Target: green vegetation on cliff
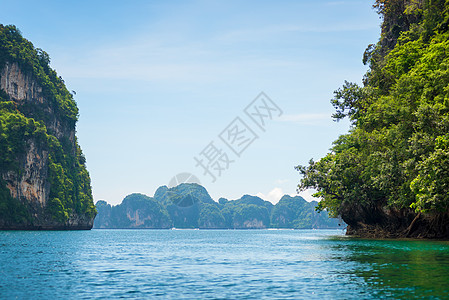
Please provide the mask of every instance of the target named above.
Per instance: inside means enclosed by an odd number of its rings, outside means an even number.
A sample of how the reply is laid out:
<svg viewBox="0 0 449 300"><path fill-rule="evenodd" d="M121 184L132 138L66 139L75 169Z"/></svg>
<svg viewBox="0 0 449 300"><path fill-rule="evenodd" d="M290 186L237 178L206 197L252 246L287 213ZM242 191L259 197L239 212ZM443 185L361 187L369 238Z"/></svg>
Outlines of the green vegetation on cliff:
<svg viewBox="0 0 449 300"><path fill-rule="evenodd" d="M311 161L308 166L297 166L303 177L298 188L314 188L318 190L316 196L322 197L318 207L327 209L335 216L340 215L350 227L349 232L365 234L381 232L385 235L398 236L449 237L449 39L449 0L377 0L375 6L383 19L381 38L376 45L370 45L365 52L363 62L369 65L369 70L363 79L363 86L347 82L336 93L331 102L337 110L333 117L337 120L347 117L353 123L349 133L341 136L335 141L331 152L317 162Z"/></svg>
<svg viewBox="0 0 449 300"><path fill-rule="evenodd" d="M311 228L338 228L338 220L328 218L327 212L316 213L314 209L317 203L313 202L309 203L299 196L293 197L285 196L275 205L258 197L246 195L239 199L230 201L221 197L218 203L212 199L205 188L197 184L181 184L170 189L165 186L158 188L153 198L140 194L132 194L126 197L120 205L112 206L103 200L96 203L98 214L94 223L94 228L173 228L235 229L288 228L302 229Z"/></svg>
<svg viewBox="0 0 449 300"><path fill-rule="evenodd" d="M100 228L172 228L172 222L165 207L153 199L145 195L136 193L126 196L120 205L112 206L104 201L98 201L96 205L98 213L94 223L95 227Z"/></svg>
<svg viewBox="0 0 449 300"><path fill-rule="evenodd" d="M0 228L71 227L68 222L75 226L87 227L72 219L93 219L96 213L91 191L90 178L85 166L85 159L75 137L75 126L78 116L78 110L72 95L65 86L64 82L49 65L50 59L47 53L40 49L34 48L33 44L24 38L16 27L11 25L7 26L0 25L0 154ZM20 189L25 184L31 185L26 191L30 191L28 196ZM34 183L38 188L33 187Z"/></svg>
<svg viewBox="0 0 449 300"><path fill-rule="evenodd" d="M50 66L50 57L46 52L39 48L35 48L31 42L22 37L21 32L13 25L4 26L0 24L0 67L2 67L7 63L17 62L24 73L28 72L34 76L37 82L42 87L42 96L48 101L50 101L52 106L60 117L74 126L78 117L78 109L71 93L67 90L64 82ZM36 116L36 120L46 119L45 113L39 108L33 109L34 104L29 104L25 107L21 107L21 110L26 110L25 114L31 114Z"/></svg>

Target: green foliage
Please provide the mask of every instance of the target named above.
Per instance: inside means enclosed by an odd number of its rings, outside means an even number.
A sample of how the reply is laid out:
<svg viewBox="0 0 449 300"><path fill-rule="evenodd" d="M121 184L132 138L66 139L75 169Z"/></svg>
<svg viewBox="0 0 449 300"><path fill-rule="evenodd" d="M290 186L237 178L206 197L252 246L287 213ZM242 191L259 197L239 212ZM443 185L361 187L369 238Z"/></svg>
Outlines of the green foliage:
<svg viewBox="0 0 449 300"><path fill-rule="evenodd" d="M201 228L226 228L225 225L225 218L217 205L208 203L205 203L201 205L198 223L200 229Z"/></svg>
<svg viewBox="0 0 449 300"><path fill-rule="evenodd" d="M55 137L49 135L48 139L49 157L48 155L49 164L48 179L51 187L50 192L50 201L47 207L51 215L55 216L58 221L67 221L71 213L83 214L91 218L95 217L96 211L93 201L89 174L86 169L85 164L85 159L79 146L75 144L75 153L72 153L71 145L66 143L65 149Z"/></svg>
<svg viewBox="0 0 449 300"><path fill-rule="evenodd" d="M334 143L331 152L317 162L311 161L308 166L296 167L303 177L298 189L313 188L318 190L316 196L321 198L319 209L328 209L333 216L353 213L350 208L373 209L389 208L397 211L411 207L419 212L438 212L447 211L449 207L449 181L447 134L449 130L449 36L447 28L449 18L448 1L421 1L377 0L375 6L384 18L381 40L376 46L370 45L364 55L364 62L370 64L370 69L365 76L363 88L346 81L343 87L335 92L336 96L331 102L337 111L334 117L338 119L348 116L353 123L353 127L348 134L342 136Z"/></svg>
<svg viewBox="0 0 449 300"><path fill-rule="evenodd" d="M235 207L233 216L234 228L252 228L247 225L253 223L257 226L265 227L269 227L270 221L268 210L264 207L253 204L242 204Z"/></svg>
<svg viewBox="0 0 449 300"><path fill-rule="evenodd" d="M336 109L336 113L331 116L335 119L339 120L349 116L352 120L357 119L357 116L361 108L360 105L361 100L364 98L364 90L356 84L345 81L343 88L338 90L334 92L335 96L331 101L331 102Z"/></svg>
<svg viewBox="0 0 449 300"><path fill-rule="evenodd" d="M46 100L51 102L53 110L65 121L69 124L74 126L78 117L78 109L72 95L66 88L64 82L49 65L50 61L49 55L41 49L35 48L31 42L23 38L19 30L13 25L4 26L0 24L0 70L8 62L12 63L16 61L24 72L30 72L36 79L42 88L43 95Z"/></svg>
<svg viewBox="0 0 449 300"><path fill-rule="evenodd" d="M206 221L205 218L201 219L201 210L208 208L202 204L215 204L205 188L197 184L181 184L170 189L166 187L160 187L156 192L154 198L160 203L165 206L173 223L174 227L179 228L197 228L201 225L200 221Z"/></svg>
<svg viewBox="0 0 449 300"><path fill-rule="evenodd" d="M158 188L153 198L138 194L133 194L126 197L120 205L112 206L103 201L98 201L96 205L98 212L94 225L95 228L168 228L172 226L176 228L201 228L216 229L220 228L237 229L264 228L274 227L279 228L333 228L337 227L336 221L328 218L327 211L319 214L314 211L315 203L309 203L300 197L285 196L278 204L274 205L255 196L246 195L239 199L230 201L221 197L218 203L212 200L204 187L197 184L182 184L169 189L165 186ZM144 223L135 221L138 214L140 220L169 220L162 222ZM290 220L283 223L278 220L285 218ZM188 202L191 206L178 206ZM152 209L146 209L150 205ZM191 199L186 202L185 199Z"/></svg>
<svg viewBox="0 0 449 300"><path fill-rule="evenodd" d="M286 195L274 206L271 216L271 227L278 228L293 228L298 229L321 228L339 228L338 220L329 218L326 211L318 213L314 210L317 205L317 202L308 202L299 196L293 197Z"/></svg>
<svg viewBox="0 0 449 300"><path fill-rule="evenodd" d="M418 164L419 174L411 183L412 189L416 195L417 201L411 204L417 210L425 212L430 211L438 211L443 212L448 211L449 207L449 140L448 136L439 136L436 140L435 150L424 160Z"/></svg>
<svg viewBox="0 0 449 300"><path fill-rule="evenodd" d="M109 210L111 217L109 227L112 228L171 228L172 224L168 212L162 205L152 198L142 194L134 193L126 197L120 205L111 207L110 205L105 207L106 202L103 203L103 209ZM96 205L102 208L102 207L101 202Z"/></svg>
<svg viewBox="0 0 449 300"><path fill-rule="evenodd" d="M27 209L25 205L17 200L11 197L9 189L6 188L6 183L0 179L0 225L6 225L8 226L16 224L28 224L31 220L31 216Z"/></svg>
<svg viewBox="0 0 449 300"><path fill-rule="evenodd" d="M0 153L3 153L0 157L0 170L19 170L18 160L19 156L24 154L27 147L27 140L34 139L41 143L45 141L46 137L46 131L45 127L42 123L37 122L33 119L27 118L22 114L16 110L15 105L12 101L4 101L0 103Z"/></svg>
<svg viewBox="0 0 449 300"><path fill-rule="evenodd" d="M85 166L85 158L76 140L69 140L68 136L57 138L47 128L48 123L58 123L61 131L74 131L78 114L78 110L72 96L66 88L64 82L49 65L50 61L49 55L41 49L35 49L31 42L23 38L19 30L14 25L6 26L0 25L0 71L7 64L17 63L23 73L28 74L42 88L43 104L26 101L17 104L4 90L0 89L0 173L13 171L19 178L24 171L23 160L32 144L43 153L48 154L48 181L50 188L49 199L45 208L46 213L57 222L66 223L72 213L82 214L90 218L94 218L96 211L93 202L89 175ZM19 199L12 199L5 188L6 182L0 182L0 188L4 190L1 194L0 206L11 214L16 214L19 207L26 207ZM26 218L29 222L31 206L26 209L21 209L18 217L24 225ZM6 218L6 212L2 217L0 211L0 221ZM29 214L25 219L24 214Z"/></svg>

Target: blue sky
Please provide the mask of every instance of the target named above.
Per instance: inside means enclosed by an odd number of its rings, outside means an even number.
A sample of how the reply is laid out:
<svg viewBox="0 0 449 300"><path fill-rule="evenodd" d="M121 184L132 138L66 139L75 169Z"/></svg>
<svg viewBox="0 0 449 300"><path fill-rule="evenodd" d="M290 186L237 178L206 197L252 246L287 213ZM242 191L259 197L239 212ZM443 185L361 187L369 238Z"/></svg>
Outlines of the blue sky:
<svg viewBox="0 0 449 300"><path fill-rule="evenodd" d="M335 139L349 129L349 122L334 123L330 116L333 111L330 101L334 92L346 80L360 83L367 68L361 63L363 51L368 44L377 42L380 31L380 19L367 0L338 1L41 1L0 1L0 24L15 24L33 44L49 53L52 67L63 77L69 90L74 90L80 111L76 134L87 159L87 166L91 176L95 202L102 199L117 205L128 194L138 192L152 196L157 187L168 184L171 178L182 171L196 174L215 200L221 197L236 199L245 194L254 194L276 203L282 194L295 194L299 176L293 167L324 156ZM240 117L259 137L237 158L217 137L236 117ZM243 109L263 90L284 113L268 122L264 133L244 115ZM196 165L195 160L212 141L234 160L215 182ZM309 199L309 191L302 195Z"/></svg>

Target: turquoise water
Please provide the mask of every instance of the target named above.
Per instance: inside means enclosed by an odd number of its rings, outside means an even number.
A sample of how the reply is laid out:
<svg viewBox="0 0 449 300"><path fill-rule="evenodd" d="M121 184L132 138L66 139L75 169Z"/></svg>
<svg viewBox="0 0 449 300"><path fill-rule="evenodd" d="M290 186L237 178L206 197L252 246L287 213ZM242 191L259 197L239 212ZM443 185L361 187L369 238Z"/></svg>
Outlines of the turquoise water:
<svg viewBox="0 0 449 300"><path fill-rule="evenodd" d="M94 230L88 231L20 232L0 232L0 299L65 299L95 298L99 299L122 298L153 299L322 299L419 298L438 299L449 298L449 243L432 241L406 241L362 240L345 237L341 230L241 230Z"/></svg>

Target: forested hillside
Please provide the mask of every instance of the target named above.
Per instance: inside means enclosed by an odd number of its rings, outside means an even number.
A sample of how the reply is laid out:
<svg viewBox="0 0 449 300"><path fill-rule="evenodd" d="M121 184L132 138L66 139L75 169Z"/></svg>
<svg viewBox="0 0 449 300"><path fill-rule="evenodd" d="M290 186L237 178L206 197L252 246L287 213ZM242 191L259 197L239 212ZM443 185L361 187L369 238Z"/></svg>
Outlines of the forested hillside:
<svg viewBox="0 0 449 300"><path fill-rule="evenodd" d="M98 214L95 220L94 228L188 228L215 229L252 229L275 228L307 229L316 228L344 228L338 219L329 219L327 212L316 213L315 208L318 202L308 202L299 196L293 197L286 195L275 205L256 196L245 195L238 200L228 200L221 197L217 203L212 199L205 188L197 184L181 184L171 189L165 186L158 188L153 198L142 194L133 194L126 196L120 205L112 206L103 200L96 203Z"/></svg>
<svg viewBox="0 0 449 300"><path fill-rule="evenodd" d="M327 209L335 216L341 216L348 225L348 233L369 236L387 236L428 237L449 238L449 23L449 1L443 0L432 1L420 0L377 0L374 6L383 20L380 40L377 44L369 45L363 56L363 62L369 66L362 85L347 82L335 92L335 96L331 101L336 110L333 116L337 121L348 117L352 124L350 131L336 140L330 152L318 161L297 168L303 176L299 188L314 188L318 190L317 196L322 198L318 207Z"/></svg>
<svg viewBox="0 0 449 300"><path fill-rule="evenodd" d="M90 178L85 166L85 158L78 144L75 132L75 126L79 113L72 94L68 91L62 78L51 68L49 55L41 49L35 48L32 43L24 38L16 27L0 25L0 229L91 229L96 212L91 191Z"/></svg>

